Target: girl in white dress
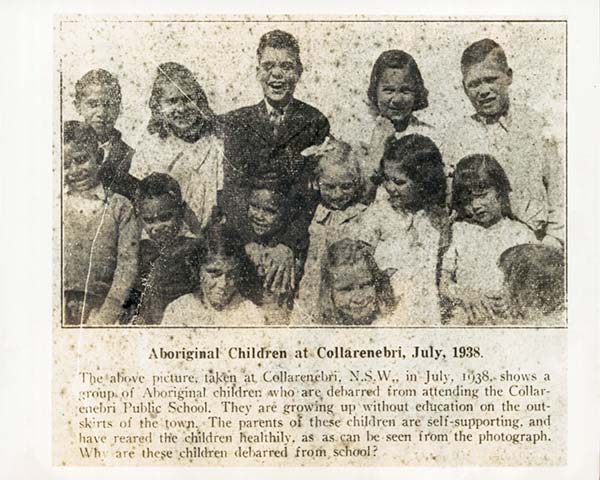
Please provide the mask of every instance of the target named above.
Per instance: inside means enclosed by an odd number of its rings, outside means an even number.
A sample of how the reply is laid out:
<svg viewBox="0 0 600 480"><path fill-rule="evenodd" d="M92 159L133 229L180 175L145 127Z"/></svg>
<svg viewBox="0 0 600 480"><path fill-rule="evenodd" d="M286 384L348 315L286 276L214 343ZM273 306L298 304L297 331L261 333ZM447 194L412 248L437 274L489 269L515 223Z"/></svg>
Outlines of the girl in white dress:
<svg viewBox="0 0 600 480"><path fill-rule="evenodd" d="M318 313L317 301L321 274L321 261L328 245L332 240L344 238L356 239L360 237L363 214L368 207L360 201L364 190L364 184L358 160L348 144L328 137L324 144L308 148L302 154L312 156L318 163L315 171L317 188L319 195L319 202L309 228L309 246L303 274L299 287L293 313L294 323L310 323Z"/></svg>
<svg viewBox="0 0 600 480"><path fill-rule="evenodd" d="M145 133L140 140L133 158L130 173L138 178L143 178L152 172L167 173L177 180L181 187L183 199L188 207L185 219L190 231L196 235L207 225L217 201L217 192L222 189L223 153L223 141L217 131L215 116L209 106L207 97L192 73L185 66L170 62L159 65L149 102L151 117Z"/></svg>
<svg viewBox="0 0 600 480"><path fill-rule="evenodd" d="M496 324L506 315L507 305L503 297L503 275L497 264L501 253L514 245L538 243L534 233L526 224L514 218L509 202L510 184L505 172L496 160L490 155L474 154L463 158L458 163L454 174L452 194L452 208L456 215L456 221L453 225L451 243L443 258L440 287L446 309L447 321L451 323L474 325Z"/></svg>
<svg viewBox="0 0 600 480"><path fill-rule="evenodd" d="M328 246L322 258L322 270L319 294L319 317L317 323L328 325L372 325L381 322L385 324L385 317L393 305L394 301L393 294L386 273L379 268L373 257L373 247L362 241L345 238Z"/></svg>
<svg viewBox="0 0 600 480"><path fill-rule="evenodd" d="M441 321L437 286L439 254L447 227L447 217L445 209L446 183L441 156L434 142L421 135L413 134L398 139L392 138L388 140L381 162L377 182L381 184L377 192L377 197L364 214L365 222L364 239L375 246L375 259L381 269L394 272L390 279L397 305L393 313L389 318L389 322L396 325L439 325Z"/></svg>
<svg viewBox="0 0 600 480"><path fill-rule="evenodd" d="M363 168L368 177L377 170L381 158L384 152L386 140L391 137L398 139L406 135L419 134L432 138L435 133L434 127L418 118L415 113L428 107L428 92L416 61L411 55L401 50L389 50L380 54L372 68L369 87L367 93L369 107L372 114L375 119L375 123L366 152ZM372 185L366 184L371 190L371 196L374 192Z"/></svg>
<svg viewBox="0 0 600 480"><path fill-rule="evenodd" d="M226 233L222 225L216 224L207 228L205 245L198 252L196 256L199 279L199 287L197 291L179 298L168 305L162 321L162 325L195 326L232 326L265 325L265 319L256 305L242 295L249 273L252 268L244 253L243 247Z"/></svg>

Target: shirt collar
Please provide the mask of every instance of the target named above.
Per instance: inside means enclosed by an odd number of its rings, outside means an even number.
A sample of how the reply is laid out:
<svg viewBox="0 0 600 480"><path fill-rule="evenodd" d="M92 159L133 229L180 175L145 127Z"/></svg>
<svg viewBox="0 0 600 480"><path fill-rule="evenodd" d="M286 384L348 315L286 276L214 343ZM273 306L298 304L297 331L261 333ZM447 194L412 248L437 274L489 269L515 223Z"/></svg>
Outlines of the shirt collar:
<svg viewBox="0 0 600 480"><path fill-rule="evenodd" d="M367 209L367 206L361 203L357 203L350 206L343 210L332 210L320 204L318 206L315 212L314 218L316 222L323 224L330 223L329 220L333 223L340 224L346 222L355 217Z"/></svg>
<svg viewBox="0 0 600 480"><path fill-rule="evenodd" d="M499 117L497 121L491 122L486 118L477 113L471 116L474 120L485 126L497 124L503 129L508 132L510 130L513 120L512 110L510 107L507 112L503 115Z"/></svg>
<svg viewBox="0 0 600 480"><path fill-rule="evenodd" d="M266 98L264 100L265 107L266 105L267 115L269 116L274 112L281 113L279 114L284 115L288 112L289 106L293 100L290 100L284 107L279 109L274 107L268 102Z"/></svg>
<svg viewBox="0 0 600 480"><path fill-rule="evenodd" d="M411 114L410 118L409 119L409 126L416 127L428 127L432 128L432 126L426 122L422 121L415 116Z"/></svg>
<svg viewBox="0 0 600 480"><path fill-rule="evenodd" d="M89 190L80 191L78 190L74 191L69 189L67 184L65 187L65 191L66 195L75 195L86 198L104 201L108 198L108 193L101 182L97 186Z"/></svg>
<svg viewBox="0 0 600 480"><path fill-rule="evenodd" d="M99 147L103 149L109 148L112 144L117 142L120 140L121 136L121 132L114 128L109 136L108 140L102 143L99 142Z"/></svg>

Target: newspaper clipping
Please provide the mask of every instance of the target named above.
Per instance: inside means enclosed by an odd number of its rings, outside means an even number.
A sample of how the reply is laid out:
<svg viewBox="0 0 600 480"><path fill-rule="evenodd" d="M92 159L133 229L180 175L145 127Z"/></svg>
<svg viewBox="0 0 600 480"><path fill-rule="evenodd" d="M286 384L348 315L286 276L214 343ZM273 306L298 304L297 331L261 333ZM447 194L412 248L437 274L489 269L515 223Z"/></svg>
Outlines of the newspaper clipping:
<svg viewBox="0 0 600 480"><path fill-rule="evenodd" d="M85 16L56 16L55 24L53 464L72 466L544 466L566 464L567 421L566 196L566 21L537 19L470 19L421 20L392 17L307 17Z"/></svg>

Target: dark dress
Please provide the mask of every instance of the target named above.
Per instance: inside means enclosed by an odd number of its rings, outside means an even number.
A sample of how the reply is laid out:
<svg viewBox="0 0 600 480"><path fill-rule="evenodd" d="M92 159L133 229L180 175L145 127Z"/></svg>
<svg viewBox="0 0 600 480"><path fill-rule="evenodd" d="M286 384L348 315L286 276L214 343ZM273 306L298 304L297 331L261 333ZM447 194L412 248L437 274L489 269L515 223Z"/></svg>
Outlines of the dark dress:
<svg viewBox="0 0 600 480"><path fill-rule="evenodd" d="M122 319L120 323L129 323L134 314L138 316L138 323L149 324L159 324L162 320L165 308L174 300L197 289L197 277L194 271L193 259L197 249L199 240L194 238L180 236L175 239L173 243L161 251L152 240L145 239L140 242L138 277L136 284L129 297L126 307L129 313Z"/></svg>
<svg viewBox="0 0 600 480"><path fill-rule="evenodd" d="M105 188L117 193L133 201L138 182L139 180L129 174L133 155L136 152L122 140L122 135L118 130L114 129L111 139L108 145L108 154L104 159L100 169L100 177Z"/></svg>

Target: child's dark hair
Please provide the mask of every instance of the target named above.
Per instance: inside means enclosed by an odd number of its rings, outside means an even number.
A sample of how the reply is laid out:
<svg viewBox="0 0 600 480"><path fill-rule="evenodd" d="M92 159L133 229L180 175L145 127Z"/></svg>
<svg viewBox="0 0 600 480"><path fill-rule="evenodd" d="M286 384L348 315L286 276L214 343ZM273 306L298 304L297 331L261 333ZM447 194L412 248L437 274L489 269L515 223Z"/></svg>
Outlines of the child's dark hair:
<svg viewBox="0 0 600 480"><path fill-rule="evenodd" d="M97 69L89 71L78 80L75 85L75 102L78 103L82 100L85 88L91 85L97 85L106 87L109 91L111 99L115 101L115 103L120 104L122 98L120 84L115 76L106 70L102 69Z"/></svg>
<svg viewBox="0 0 600 480"><path fill-rule="evenodd" d="M277 196L281 204L285 208L290 208L291 206L293 196L293 192L291 192L292 184L289 179L285 179L270 177L266 177L261 179L253 179L249 182L250 194L255 191L266 190Z"/></svg>
<svg viewBox="0 0 600 480"><path fill-rule="evenodd" d="M285 49L289 51L295 59L299 73L301 75L303 68L300 58L300 50L298 42L294 36L287 32L280 30L274 30L264 34L260 39L257 51L257 56L259 61L265 49L269 47L276 49Z"/></svg>
<svg viewBox="0 0 600 480"><path fill-rule="evenodd" d="M461 69L464 74L467 69L474 65L483 61L490 53L494 52L497 62L504 70L508 70L509 68L505 52L499 44L493 40L487 38L475 42L465 49L461 58Z"/></svg>
<svg viewBox="0 0 600 480"><path fill-rule="evenodd" d="M96 161L101 164L102 161L102 153L98 145L98 139L93 128L82 122L76 121L65 121L63 127L63 143L65 144L69 143L96 153Z"/></svg>
<svg viewBox="0 0 600 480"><path fill-rule="evenodd" d="M509 195L511 191L510 183L504 170L493 156L485 154L473 154L462 158L458 163L454 172L452 187L452 200L451 209L457 213L457 220L463 220L468 217L465 211L466 206L471 202L473 192L492 188L496 190L500 198L501 206L501 212L503 217L514 218L511 209Z"/></svg>
<svg viewBox="0 0 600 480"><path fill-rule="evenodd" d="M190 70L183 65L173 62L167 62L158 66L155 80L153 84L149 105L151 112L151 117L148 124L147 129L150 134L158 134L160 138L167 138L170 134L169 128L162 119L159 101L163 93L163 86L168 83L172 83L179 89L195 104L199 111L204 122L204 128L207 133L214 133L216 126L216 116L209 106L208 99L204 91Z"/></svg>
<svg viewBox="0 0 600 480"><path fill-rule="evenodd" d="M397 163L415 185L419 196L420 202L412 208L416 210L432 210L439 209L445 206L447 184L443 166L442 156L436 144L428 137L417 134L410 134L397 139L391 136L386 142L384 153L380 163L379 171L373 176L372 181L376 184L381 184L385 178L385 165L389 163Z"/></svg>
<svg viewBox="0 0 600 480"><path fill-rule="evenodd" d="M565 298L565 278L564 255L561 250L544 245L536 244L516 245L503 252L499 259L498 264L504 275L514 314L522 317L532 310L545 315L553 313L563 307Z"/></svg>
<svg viewBox="0 0 600 480"><path fill-rule="evenodd" d="M428 91L425 87L421 73L415 60L411 55L401 50L390 50L382 53L376 60L371 72L370 83L368 88L367 95L371 107L374 111L378 111L377 104L378 104L377 95L378 84L384 71L389 68L403 69L406 68L417 87L416 96L413 108L413 112L424 109L428 106Z"/></svg>
<svg viewBox="0 0 600 480"><path fill-rule="evenodd" d="M139 181L135 197L135 202L136 210L139 210L143 201L152 198L159 197L163 195L167 195L174 201L176 205L180 207L183 214L183 203L181 190L177 180L167 174L153 172L140 181Z"/></svg>
<svg viewBox="0 0 600 480"><path fill-rule="evenodd" d="M373 257L374 247L363 241L345 238L329 245L321 262L321 279L319 297L320 316L323 323L342 323L344 319L340 318L332 297L333 281L331 272L332 268L355 265L360 262L365 262L372 276L377 296L378 307L380 311L389 309L395 305L395 300L388 276L379 268Z"/></svg>

